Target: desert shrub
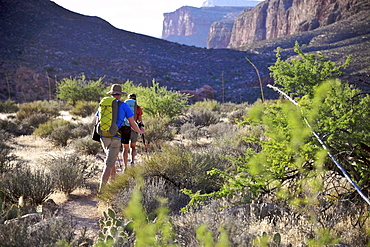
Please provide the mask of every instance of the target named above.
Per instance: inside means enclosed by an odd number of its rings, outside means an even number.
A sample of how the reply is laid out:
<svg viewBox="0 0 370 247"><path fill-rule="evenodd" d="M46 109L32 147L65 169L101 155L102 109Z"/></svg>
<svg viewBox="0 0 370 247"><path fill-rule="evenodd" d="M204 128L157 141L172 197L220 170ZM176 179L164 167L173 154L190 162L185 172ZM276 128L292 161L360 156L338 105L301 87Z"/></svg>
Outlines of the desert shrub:
<svg viewBox="0 0 370 247"><path fill-rule="evenodd" d="M244 140L245 137L253 136L262 138L263 134L263 130L258 126L237 126L233 124L226 122L222 122L212 125L207 128L208 135L213 138L211 145L221 155L229 157L236 159L239 157L244 156L247 149L251 149L257 152L261 151L261 146L255 143L249 142Z"/></svg>
<svg viewBox="0 0 370 247"><path fill-rule="evenodd" d="M196 124L192 123L185 123L180 127L179 134L181 134L184 138L192 140L196 140L205 135L205 132L201 130L201 128L194 125Z"/></svg>
<svg viewBox="0 0 370 247"><path fill-rule="evenodd" d="M12 149L11 147L2 142L0 142L0 174L6 173L10 171L13 167L13 162L17 160L17 156L13 154L10 152ZM0 132L0 137L2 136Z"/></svg>
<svg viewBox="0 0 370 247"><path fill-rule="evenodd" d="M247 112L248 107L242 107L237 109L233 111L232 111L227 114L227 119L232 123L237 123L243 120L243 117L245 117Z"/></svg>
<svg viewBox="0 0 370 247"><path fill-rule="evenodd" d="M17 135L23 131L20 130L20 126L13 120L5 119L0 119L0 130L4 131L8 133L8 136L13 135Z"/></svg>
<svg viewBox="0 0 370 247"><path fill-rule="evenodd" d="M20 121L29 117L34 114L38 113L42 113L45 114L51 118L57 117L59 114L60 106L58 102L54 101L33 101L35 102L25 103L21 104L19 110L16 115L17 119Z"/></svg>
<svg viewBox="0 0 370 247"><path fill-rule="evenodd" d="M91 131L89 125L85 124L79 124L71 130L72 137L75 138L81 138L85 137L89 135L90 137Z"/></svg>
<svg viewBox="0 0 370 247"><path fill-rule="evenodd" d="M172 145L170 146L164 146L161 151L155 153L144 161L145 171L145 176L156 177L160 177L171 183L179 189L186 188L196 191L200 190L203 191L211 191L215 190L219 187L221 180L217 180L216 177L209 177L206 172L216 167L223 169L223 164L219 163L219 159L217 154L203 150L191 150L180 145Z"/></svg>
<svg viewBox="0 0 370 247"><path fill-rule="evenodd" d="M157 198L166 198L167 200L166 206L170 211L172 213L179 213L180 209L187 205L189 198L185 194L181 193L177 186L171 183L160 177L155 177L149 176L145 178L144 183L142 187L142 205L145 210L150 214L154 213L156 208L160 207L160 203ZM136 185L136 182L132 176L121 175L117 179L111 187L110 190L115 192L110 195L112 205L118 212L127 206L130 199L133 191Z"/></svg>
<svg viewBox="0 0 370 247"><path fill-rule="evenodd" d="M0 102L0 112L3 113L14 113L18 111L19 109L18 105L13 101L12 100L8 100L4 102Z"/></svg>
<svg viewBox="0 0 370 247"><path fill-rule="evenodd" d="M45 123L51 119L51 116L45 113L35 113L22 120L21 123L23 129L29 129L33 131L35 129L41 124ZM32 133L33 132L29 133L32 134Z"/></svg>
<svg viewBox="0 0 370 247"><path fill-rule="evenodd" d="M73 141L72 146L79 154L90 155L96 155L101 149L101 144L91 139L90 136L85 136L87 137L79 138Z"/></svg>
<svg viewBox="0 0 370 247"><path fill-rule="evenodd" d="M215 100L206 99L203 101L198 101L194 103L194 104L189 107L188 112L203 110L218 112L220 112L221 108L221 104Z"/></svg>
<svg viewBox="0 0 370 247"><path fill-rule="evenodd" d="M89 82L84 75L82 75L76 78L65 78L58 82L57 83L57 91L56 96L60 99L65 101L69 104L74 105L81 100L98 102L103 95L108 91L104 91L105 87L104 87L102 82L103 78L100 78L96 81L90 80Z"/></svg>
<svg viewBox="0 0 370 247"><path fill-rule="evenodd" d="M48 220L45 220L37 224L33 224L27 221L20 222L16 224L0 224L0 238L1 246L7 247L20 246L57 246L58 242L62 241L69 244L76 244L77 240L74 240L74 228L75 224L71 218L55 217Z"/></svg>
<svg viewBox="0 0 370 247"><path fill-rule="evenodd" d="M191 114L188 113L191 122L192 122L197 126L209 126L209 125L217 123L220 120L219 113L211 111L209 111L205 109L201 109L196 111L195 110L190 113Z"/></svg>
<svg viewBox="0 0 370 247"><path fill-rule="evenodd" d="M54 182L50 173L43 170L37 169L31 169L27 164L22 164L17 167L9 171L2 184L6 196L12 203L16 203L21 196L23 196L24 200L32 205L38 205L42 203L53 191L54 187Z"/></svg>
<svg viewBox="0 0 370 247"><path fill-rule="evenodd" d="M71 134L71 130L70 126L66 126L66 125L64 126L60 126L54 129L53 130L48 137L50 141L55 145L53 146L67 146L68 140L72 137Z"/></svg>
<svg viewBox="0 0 370 247"><path fill-rule="evenodd" d="M78 156L75 154L67 154L67 155L51 157L44 159L43 163L47 169L51 170L55 183L55 189L59 190L67 194L69 194L74 190L82 186L87 178L93 176L96 170L96 164L90 163L88 159Z"/></svg>
<svg viewBox="0 0 370 247"><path fill-rule="evenodd" d="M48 138L57 146L66 146L69 139L73 137L71 133L71 130L76 126L70 122L66 120L60 119L54 119L42 124L36 129L35 130L33 134L34 134L41 137L42 138Z"/></svg>
<svg viewBox="0 0 370 247"><path fill-rule="evenodd" d="M186 113L188 120L186 121L194 123L197 126L208 126L215 123L219 122L220 118L220 112L221 106L217 101L211 100L206 100L202 101L199 101L189 107Z"/></svg>
<svg viewBox="0 0 370 247"><path fill-rule="evenodd" d="M148 144L158 145L160 146L163 141L165 141L172 140L176 131L176 130L170 128L171 121L167 118L147 117L146 117L144 121L143 121L145 125L145 139Z"/></svg>
<svg viewBox="0 0 370 247"><path fill-rule="evenodd" d="M84 118L89 116L95 113L98 109L98 102L96 101L84 101L78 100L80 101L77 101L70 112L71 114L83 117Z"/></svg>
<svg viewBox="0 0 370 247"><path fill-rule="evenodd" d="M71 126L72 124L71 122L63 119L54 119L40 125L34 132L34 134L40 136L41 138L45 138L49 136L53 131L59 127L64 126Z"/></svg>

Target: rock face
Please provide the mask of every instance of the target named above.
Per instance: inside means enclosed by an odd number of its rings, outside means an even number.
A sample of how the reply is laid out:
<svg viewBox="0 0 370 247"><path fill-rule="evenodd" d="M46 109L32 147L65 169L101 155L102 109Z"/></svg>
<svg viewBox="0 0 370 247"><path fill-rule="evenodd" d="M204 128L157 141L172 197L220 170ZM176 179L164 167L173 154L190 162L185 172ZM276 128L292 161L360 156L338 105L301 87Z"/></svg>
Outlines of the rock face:
<svg viewBox="0 0 370 247"><path fill-rule="evenodd" d="M230 39L234 22L233 20L223 20L225 21L221 21L215 22L211 25L207 41L207 47L210 48L223 48L227 47L230 41Z"/></svg>
<svg viewBox="0 0 370 247"><path fill-rule="evenodd" d="M204 7L200 8L185 6L173 12L164 14L164 18L162 34L162 38L169 41L176 42L181 44L192 45L199 47L207 47L207 40L209 31L212 24L217 21L224 20L232 20L238 16L240 12L246 8L244 7Z"/></svg>
<svg viewBox="0 0 370 247"><path fill-rule="evenodd" d="M333 23L347 18L358 12L361 8L359 3L367 4L365 0L324 0L320 1L312 0L266 0L255 7L251 10L245 10L234 20L234 24L228 47L237 47L268 39L272 39L315 29L319 27L326 26Z"/></svg>

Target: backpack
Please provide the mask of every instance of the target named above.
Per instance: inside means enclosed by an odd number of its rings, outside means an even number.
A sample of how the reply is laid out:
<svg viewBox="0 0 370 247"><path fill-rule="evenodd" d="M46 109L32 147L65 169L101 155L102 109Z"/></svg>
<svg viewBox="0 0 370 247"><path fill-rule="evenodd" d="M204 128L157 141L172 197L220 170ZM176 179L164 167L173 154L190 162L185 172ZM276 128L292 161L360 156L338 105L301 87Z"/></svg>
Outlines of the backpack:
<svg viewBox="0 0 370 247"><path fill-rule="evenodd" d="M99 121L98 133L106 137L112 137L116 135L117 135L118 129L119 129L116 123L118 112L118 106L122 103L121 101L117 101L114 97L108 96L106 96L100 101L99 106L99 117L98 121Z"/></svg>
<svg viewBox="0 0 370 247"><path fill-rule="evenodd" d="M136 122L137 118L136 112L137 110L137 105L136 100L132 99L128 99L124 102L129 105L131 109L134 114L134 119ZM125 124L126 126L130 126L129 121L128 122L127 118L125 118Z"/></svg>

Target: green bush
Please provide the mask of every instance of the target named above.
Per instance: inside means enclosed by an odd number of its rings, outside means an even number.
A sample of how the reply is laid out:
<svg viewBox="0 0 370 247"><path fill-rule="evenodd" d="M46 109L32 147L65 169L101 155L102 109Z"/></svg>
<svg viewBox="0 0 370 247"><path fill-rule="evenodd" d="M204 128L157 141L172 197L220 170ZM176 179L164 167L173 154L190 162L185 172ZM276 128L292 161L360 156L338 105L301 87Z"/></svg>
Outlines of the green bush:
<svg viewBox="0 0 370 247"><path fill-rule="evenodd" d="M38 205L42 203L53 192L54 186L54 181L50 173L39 169L31 169L27 164L23 164L8 172L2 184L5 193L7 198L13 203L17 203L20 197L23 196L24 200L32 205Z"/></svg>
<svg viewBox="0 0 370 247"><path fill-rule="evenodd" d="M89 82L83 74L79 77L75 78L65 78L58 82L57 83L57 92L56 94L58 98L65 101L69 104L74 105L79 101L83 100L87 101L91 101L98 102L102 96L104 96L106 92L102 82L103 78L100 78L96 81L90 80Z"/></svg>
<svg viewBox="0 0 370 247"><path fill-rule="evenodd" d="M122 85L123 91L130 93L134 93L137 95L137 99L138 105L142 107L144 115L148 115L151 117L161 117L173 119L180 114L186 109L187 105L187 100L189 96L176 91L170 91L165 87L161 87L154 80L151 87L134 86L132 82L128 81Z"/></svg>
<svg viewBox="0 0 370 247"><path fill-rule="evenodd" d="M96 101L84 101L80 100L78 101L77 101L70 112L70 113L74 115L83 117L84 118L96 113L96 112L98 109L98 102Z"/></svg>
<svg viewBox="0 0 370 247"><path fill-rule="evenodd" d="M8 100L4 102L0 102L0 112L5 113L14 113L18 111L19 109L18 105L13 101L9 100Z"/></svg>
<svg viewBox="0 0 370 247"><path fill-rule="evenodd" d="M328 62L319 55L317 59L313 56L305 57L304 62L292 60L283 64L279 58L273 70L276 78L289 71L291 72L289 84L282 83L284 91L296 96L306 94L300 98L295 98L299 106L285 100L258 102L249 109L243 125L251 125L263 129L264 135L244 137L244 140L252 145L257 145L257 149L247 148L245 155L234 162L236 168L226 172L215 169L210 174L219 175L227 179L221 190L207 195L202 194L189 194L193 200L203 200L210 197L220 197L227 198L238 197L243 199L248 198L267 199L282 204L286 203L312 210L316 207L317 197L329 193L332 183L324 180L328 170L339 177L343 175L327 155L327 151L331 152L360 187L364 187L369 184L370 138L370 121L368 117L370 110L370 97L361 93L347 84L336 80L321 82L317 77L317 69L321 68L326 75L336 74L339 68ZM339 201L345 201L349 200L360 207L366 207L358 195L348 196L348 189L334 190ZM324 150L307 125L305 119L325 143L328 150ZM300 74L304 74L308 84L302 84Z"/></svg>
<svg viewBox="0 0 370 247"><path fill-rule="evenodd" d="M332 79L338 78L343 73L341 70L347 68L351 60L351 56L347 57L345 62L341 66L337 66L336 63L325 58L320 52L316 54L304 54L297 41L294 47L294 52L298 53L298 58L282 60L281 56L282 48L277 48L277 59L274 65L268 68L272 71L271 75L274 80L274 83L283 86L285 92L289 93L292 96L301 96L306 95L312 97L315 89L319 85L323 82Z"/></svg>
<svg viewBox="0 0 370 247"><path fill-rule="evenodd" d="M46 115L51 118L57 117L59 114L60 106L58 102L54 101L33 101L35 102L25 103L21 104L20 107L19 111L17 112L16 116L19 121L21 121L33 115L38 113L42 113Z"/></svg>

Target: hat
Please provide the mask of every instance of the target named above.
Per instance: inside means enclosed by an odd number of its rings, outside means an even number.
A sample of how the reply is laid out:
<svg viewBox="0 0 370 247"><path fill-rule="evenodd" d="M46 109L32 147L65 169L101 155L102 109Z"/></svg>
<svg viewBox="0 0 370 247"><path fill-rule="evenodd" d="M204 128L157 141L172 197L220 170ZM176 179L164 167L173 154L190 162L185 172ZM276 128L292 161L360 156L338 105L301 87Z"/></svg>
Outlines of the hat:
<svg viewBox="0 0 370 247"><path fill-rule="evenodd" d="M113 84L111 87L111 89L108 93L107 91L107 94L126 94L126 92L123 92L122 89L121 85L117 84Z"/></svg>
<svg viewBox="0 0 370 247"><path fill-rule="evenodd" d="M136 94L132 93L131 92L128 96L129 99L135 99L136 101Z"/></svg>

